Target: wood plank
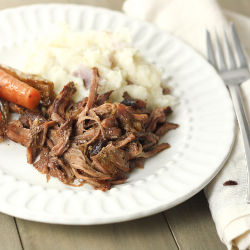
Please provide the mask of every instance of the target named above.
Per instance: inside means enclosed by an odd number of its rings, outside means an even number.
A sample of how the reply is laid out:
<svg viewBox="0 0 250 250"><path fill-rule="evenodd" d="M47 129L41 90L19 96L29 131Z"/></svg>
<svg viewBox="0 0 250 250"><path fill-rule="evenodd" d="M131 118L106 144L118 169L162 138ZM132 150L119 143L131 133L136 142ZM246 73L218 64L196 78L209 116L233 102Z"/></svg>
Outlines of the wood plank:
<svg viewBox="0 0 250 250"><path fill-rule="evenodd" d="M122 5L125 0L101 0L103 1L97 0L68 0L72 3L78 4L91 5L101 7L107 8L120 11L122 10Z"/></svg>
<svg viewBox="0 0 250 250"><path fill-rule="evenodd" d="M19 236L16 226L15 221L16 220L12 217L2 213L0 213L0 249L3 250L22 250L22 247Z"/></svg>
<svg viewBox="0 0 250 250"><path fill-rule="evenodd" d="M54 1L48 0L12 0L10 1L0 1L0 9L2 9L16 7L23 5L27 5L43 3L69 3L69 0L52 0Z"/></svg>
<svg viewBox="0 0 250 250"><path fill-rule="evenodd" d="M178 249L168 226L165 220L163 213L159 213L159 214L145 218L127 222L106 225L88 226L74 226L54 225L34 222L17 219L17 223L24 249L27 250L52 250L56 249L65 250L71 249L112 250L120 249L118 250L146 250L155 249L159 250L163 249L168 250L176 250Z"/></svg>
<svg viewBox="0 0 250 250"><path fill-rule="evenodd" d="M218 0L218 2L222 8L236 12L250 17L250 1L248 0L239 0L241 1L235 0Z"/></svg>
<svg viewBox="0 0 250 250"><path fill-rule="evenodd" d="M202 191L187 201L171 209L164 212L165 215L170 227L180 249L191 250L214 250L221 249L219 250L227 249L223 243L220 240L217 234L214 222L213 222L206 198L205 197L203 191Z"/></svg>

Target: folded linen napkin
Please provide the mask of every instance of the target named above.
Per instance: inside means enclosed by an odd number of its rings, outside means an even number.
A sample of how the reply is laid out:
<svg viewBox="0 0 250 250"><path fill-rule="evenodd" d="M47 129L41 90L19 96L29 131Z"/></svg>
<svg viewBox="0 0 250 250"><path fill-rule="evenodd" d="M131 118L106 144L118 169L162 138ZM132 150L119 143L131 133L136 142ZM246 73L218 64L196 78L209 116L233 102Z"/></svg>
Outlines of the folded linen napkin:
<svg viewBox="0 0 250 250"><path fill-rule="evenodd" d="M246 249L250 248L250 205L246 204L247 176L244 149L241 135L237 127L235 143L231 155L221 171L210 183L205 189L205 193L208 200L210 209L215 222L218 234L222 242L230 249ZM123 11L128 15L143 20L149 21L180 38L193 47L206 57L206 50L205 29L213 31L215 27L219 27L228 23L216 0L145 0L125 0L123 7ZM242 92L245 97L250 95L250 80L242 84ZM223 182L230 180L236 181L239 184L235 186L223 186ZM250 115L250 100L244 99L244 103ZM239 34L243 32L239 28L245 27L238 27ZM248 46L250 55L250 45L249 48Z"/></svg>

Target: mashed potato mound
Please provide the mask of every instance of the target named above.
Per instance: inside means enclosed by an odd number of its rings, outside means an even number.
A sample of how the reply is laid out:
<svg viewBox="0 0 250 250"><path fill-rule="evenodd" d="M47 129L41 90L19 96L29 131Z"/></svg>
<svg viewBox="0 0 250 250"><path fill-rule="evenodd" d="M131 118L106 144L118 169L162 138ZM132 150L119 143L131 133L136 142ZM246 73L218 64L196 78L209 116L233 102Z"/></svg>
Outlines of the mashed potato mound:
<svg viewBox="0 0 250 250"><path fill-rule="evenodd" d="M52 28L45 36L36 43L34 48L29 56L25 66L25 71L29 73L38 75L46 79L54 82L56 95L58 94L68 82L72 81L75 83L78 90L73 97L76 102L89 94L88 88L91 82L91 68L97 67L100 75L98 93L101 94L114 89L114 91L111 96L112 100L119 102L123 100L122 96L125 90L134 98L142 99L148 103L147 107L151 108L167 106L171 106L174 102L175 97L168 95L163 95L161 86L162 70L158 67L150 64L137 49L132 46L132 39L128 29L123 28L119 32L99 31L72 32L67 24L55 24Z"/></svg>

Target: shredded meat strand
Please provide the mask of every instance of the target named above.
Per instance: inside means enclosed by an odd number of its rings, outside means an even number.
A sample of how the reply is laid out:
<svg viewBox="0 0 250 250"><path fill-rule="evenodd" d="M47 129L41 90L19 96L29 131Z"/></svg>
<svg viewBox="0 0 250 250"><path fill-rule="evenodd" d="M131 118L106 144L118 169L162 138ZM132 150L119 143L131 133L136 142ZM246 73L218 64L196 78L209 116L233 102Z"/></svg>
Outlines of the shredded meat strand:
<svg viewBox="0 0 250 250"><path fill-rule="evenodd" d="M98 70L97 68L93 68L92 71L93 78L92 76L92 82L90 87L88 100L84 110L79 114L79 117L76 126L76 133L77 135L82 134L82 133L84 129L84 120L86 120L85 116L87 115L89 110L91 109L94 104L96 100L97 96L97 92L99 75Z"/></svg>
<svg viewBox="0 0 250 250"><path fill-rule="evenodd" d="M49 109L48 112L50 116L53 113L55 113L59 115L64 119L66 115L65 114L65 109L68 104L70 99L75 92L76 92L76 88L73 82L69 82L63 89L58 96L57 96L52 105Z"/></svg>

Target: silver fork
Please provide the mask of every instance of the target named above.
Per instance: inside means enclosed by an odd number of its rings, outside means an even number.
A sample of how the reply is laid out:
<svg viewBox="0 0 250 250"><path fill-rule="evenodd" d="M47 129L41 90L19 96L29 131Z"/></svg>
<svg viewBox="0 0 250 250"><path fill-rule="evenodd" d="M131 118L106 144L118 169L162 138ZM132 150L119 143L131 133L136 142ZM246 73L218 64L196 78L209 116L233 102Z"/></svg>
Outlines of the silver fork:
<svg viewBox="0 0 250 250"><path fill-rule="evenodd" d="M230 92L233 103L235 110L238 122L243 139L245 150L246 159L247 167L247 195L246 200L249 205L250 201L250 188L249 184L250 178L250 132L249 125L247 120L240 90L239 85L250 77L246 59L243 52L238 36L234 26L231 22L230 29L232 34L232 38L235 50L234 56L224 29L225 45L225 52L227 56L227 64L226 64L222 50L219 40L216 32L216 45L219 58L218 62L216 63L215 57L212 46L210 34L207 30L207 50L208 60L218 71L225 84L226 84ZM235 57L238 59L238 67L236 62Z"/></svg>

